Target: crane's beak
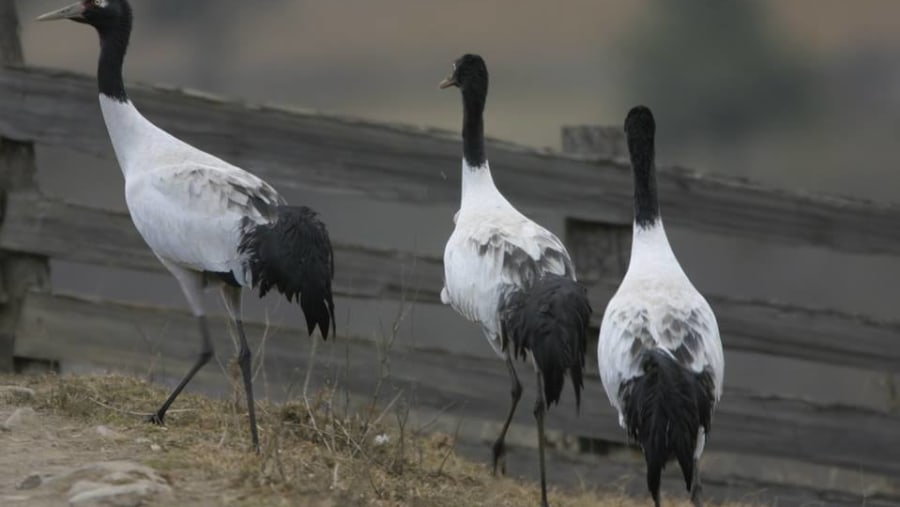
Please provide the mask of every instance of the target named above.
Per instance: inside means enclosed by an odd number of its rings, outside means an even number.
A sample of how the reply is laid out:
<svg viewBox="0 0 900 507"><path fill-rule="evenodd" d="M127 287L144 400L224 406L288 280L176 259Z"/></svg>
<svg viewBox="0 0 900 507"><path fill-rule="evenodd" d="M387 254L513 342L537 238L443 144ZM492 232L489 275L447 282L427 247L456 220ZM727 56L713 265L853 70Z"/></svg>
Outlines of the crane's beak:
<svg viewBox="0 0 900 507"><path fill-rule="evenodd" d="M36 21L47 21L63 19L82 19L85 8L83 2L76 2L76 3L54 11L46 13L36 18Z"/></svg>
<svg viewBox="0 0 900 507"><path fill-rule="evenodd" d="M439 83L439 87L440 89L444 89L449 87L458 85L457 81L455 80L455 76L451 74L451 75L446 78Z"/></svg>

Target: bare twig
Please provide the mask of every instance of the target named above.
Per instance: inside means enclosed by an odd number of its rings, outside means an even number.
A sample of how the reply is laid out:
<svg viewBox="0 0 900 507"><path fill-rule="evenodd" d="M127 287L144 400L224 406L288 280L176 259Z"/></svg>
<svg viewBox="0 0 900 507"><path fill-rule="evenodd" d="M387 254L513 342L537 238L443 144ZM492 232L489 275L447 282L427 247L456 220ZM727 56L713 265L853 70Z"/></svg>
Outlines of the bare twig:
<svg viewBox="0 0 900 507"><path fill-rule="evenodd" d="M421 434L437 422L439 418L447 413L451 409L459 403L456 401L451 401L443 407L426 422L422 424L415 430L414 434Z"/></svg>
<svg viewBox="0 0 900 507"><path fill-rule="evenodd" d="M399 438L397 452L393 463L391 469L399 475L402 475L404 468L406 447L406 426L408 421L410 409L409 404L404 404L402 410L399 406L396 412L398 428L399 428Z"/></svg>
<svg viewBox="0 0 900 507"><path fill-rule="evenodd" d="M380 423L384 416L403 395L403 391L400 391L388 404L382 411L371 423L372 425L376 425Z"/></svg>
<svg viewBox="0 0 900 507"><path fill-rule="evenodd" d="M149 354L152 358L148 366L146 373L146 377L148 381L153 381L153 373L157 364L161 359L161 355L158 349L158 341L151 340L149 336L144 331L138 322L132 321L132 325L148 348ZM165 328L168 327L169 322L167 320L162 331L165 332Z"/></svg>
<svg viewBox="0 0 900 507"><path fill-rule="evenodd" d="M146 417L151 415L154 413L148 412L140 412L127 410L115 407L108 404L92 396L88 398L94 403L106 409L119 413L142 417ZM195 412L197 409L171 409L166 413L180 413Z"/></svg>
<svg viewBox="0 0 900 507"><path fill-rule="evenodd" d="M333 469L332 483L330 489L333 490L338 489L339 483L338 476L340 464L337 462L335 462Z"/></svg>
<svg viewBox="0 0 900 507"><path fill-rule="evenodd" d="M465 416L460 416L458 419L451 444L443 457L440 465L437 471L438 474L441 474L445 465L445 464L451 453L455 452L456 445L461 427Z"/></svg>

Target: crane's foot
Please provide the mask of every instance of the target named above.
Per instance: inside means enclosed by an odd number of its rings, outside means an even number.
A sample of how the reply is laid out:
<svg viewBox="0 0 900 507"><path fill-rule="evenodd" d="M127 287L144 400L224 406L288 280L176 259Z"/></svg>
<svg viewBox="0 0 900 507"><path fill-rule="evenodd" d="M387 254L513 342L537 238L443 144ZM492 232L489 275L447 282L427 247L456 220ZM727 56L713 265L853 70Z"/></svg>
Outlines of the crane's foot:
<svg viewBox="0 0 900 507"><path fill-rule="evenodd" d="M702 486L698 483L692 487L691 494L691 501L694 507L703 507L702 490Z"/></svg>
<svg viewBox="0 0 900 507"><path fill-rule="evenodd" d="M497 477L499 469L500 475L506 475L506 449L504 441L498 439L494 444L492 448L493 462L493 475Z"/></svg>
<svg viewBox="0 0 900 507"><path fill-rule="evenodd" d="M165 414L161 412L157 412L145 418L145 422L158 426L162 426L166 423L164 423Z"/></svg>

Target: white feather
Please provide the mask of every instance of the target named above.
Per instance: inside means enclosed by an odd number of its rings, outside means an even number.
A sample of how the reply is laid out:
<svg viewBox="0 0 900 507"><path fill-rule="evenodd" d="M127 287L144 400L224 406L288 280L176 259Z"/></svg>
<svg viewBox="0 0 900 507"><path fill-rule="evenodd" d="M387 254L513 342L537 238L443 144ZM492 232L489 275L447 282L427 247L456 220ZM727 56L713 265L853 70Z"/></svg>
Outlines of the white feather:
<svg viewBox="0 0 900 507"><path fill-rule="evenodd" d="M563 244L556 236L523 215L506 200L495 186L487 163L480 167L470 167L463 161L463 168L461 206L454 218L455 228L446 245L444 253L445 285L440 294L443 304L449 304L464 317L481 325L487 339L499 356L505 357L500 337L499 304L505 292L526 286L535 271L575 277L570 258Z"/></svg>
<svg viewBox="0 0 900 507"><path fill-rule="evenodd" d="M708 369L713 377L715 401L721 396L724 373L724 357L716 319L708 303L694 287L681 268L668 242L662 223L658 222L647 228L635 226L633 236L632 255L628 270L618 290L608 304L602 321L598 345L598 363L604 387L610 402L619 412L622 423L622 401L619 396L619 388L625 382L642 374L639 355L641 348L656 347L666 351L679 363L697 373ZM689 354L682 347L690 334L689 340L699 339L697 350Z"/></svg>
<svg viewBox="0 0 900 507"><path fill-rule="evenodd" d="M251 202L251 197L270 206L284 203L272 187L257 177L179 140L146 120L129 101L120 102L101 95L100 104L113 146L125 179L126 204L135 226L148 245L167 267L173 265L197 271L232 272L238 282L248 286L250 281L237 250L242 230L248 220L255 225L269 221Z"/></svg>

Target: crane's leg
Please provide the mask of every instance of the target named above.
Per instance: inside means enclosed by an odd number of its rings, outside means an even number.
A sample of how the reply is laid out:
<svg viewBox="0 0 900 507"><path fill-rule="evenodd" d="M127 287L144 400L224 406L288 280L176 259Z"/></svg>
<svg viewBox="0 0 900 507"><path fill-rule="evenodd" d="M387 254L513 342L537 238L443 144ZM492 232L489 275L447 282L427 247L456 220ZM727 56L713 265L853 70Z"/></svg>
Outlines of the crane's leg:
<svg viewBox="0 0 900 507"><path fill-rule="evenodd" d="M694 506L695 507L703 507L702 492L702 487L700 478L699 459L695 458L694 460L693 477L691 488L691 500Z"/></svg>
<svg viewBox="0 0 900 507"><path fill-rule="evenodd" d="M177 279L198 322L202 341L201 346L201 351L194 364L181 381L155 413L149 417L147 421L161 426L164 422L166 413L170 406L193 377L213 356L214 351L202 302L203 286L203 279L201 274L162 261Z"/></svg>
<svg viewBox="0 0 900 507"><path fill-rule="evenodd" d="M539 370L537 373L537 397L534 410L534 414L537 422L539 445L539 458L541 491L541 507L548 507L546 484L544 445L544 417L546 410L546 406L544 398L544 389L543 376Z"/></svg>
<svg viewBox="0 0 900 507"><path fill-rule="evenodd" d="M505 459L501 459L505 457L505 438L507 433L522 393L522 387L515 370L512 360L511 355L507 354L506 362L512 383L511 390L511 404L510 409L500 434L493 445L493 474L497 475L498 463L499 461L501 472L505 474Z"/></svg>
<svg viewBox="0 0 900 507"><path fill-rule="evenodd" d="M259 443L252 383L252 368L251 353L242 324L241 311L241 288L226 285L221 288L223 300L228 311L237 329L240 342L239 346L238 363L241 371L247 403L252 445L254 451L259 453Z"/></svg>

